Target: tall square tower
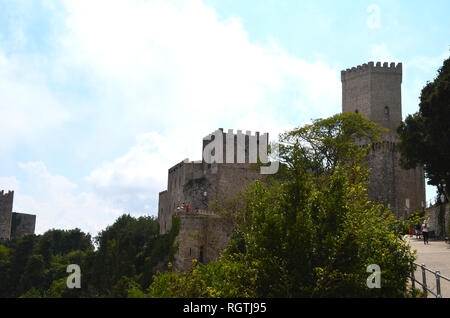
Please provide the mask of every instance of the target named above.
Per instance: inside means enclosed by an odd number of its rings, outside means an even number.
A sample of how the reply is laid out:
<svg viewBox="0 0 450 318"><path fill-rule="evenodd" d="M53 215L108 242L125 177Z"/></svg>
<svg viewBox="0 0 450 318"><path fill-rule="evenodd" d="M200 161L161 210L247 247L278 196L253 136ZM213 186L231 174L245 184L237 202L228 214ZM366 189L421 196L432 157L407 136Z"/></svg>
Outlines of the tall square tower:
<svg viewBox="0 0 450 318"><path fill-rule="evenodd" d="M405 217L414 212L423 209L425 204L425 182L423 166L407 170L401 168L399 164L400 155L396 148L397 135L396 130L402 120L401 88L402 78L402 64L372 62L345 70L341 72L342 90L342 111L359 113L390 130L383 134L381 142L372 146L366 158L368 167L371 169L368 190L370 199L374 201L381 201L391 208L396 217Z"/></svg>
<svg viewBox="0 0 450 318"><path fill-rule="evenodd" d="M341 72L342 90L342 111L359 113L390 130L389 133L383 136L385 140L395 141L396 137L396 129L402 120L401 88L402 78L402 64L389 63L383 63L377 62L375 66L373 61Z"/></svg>

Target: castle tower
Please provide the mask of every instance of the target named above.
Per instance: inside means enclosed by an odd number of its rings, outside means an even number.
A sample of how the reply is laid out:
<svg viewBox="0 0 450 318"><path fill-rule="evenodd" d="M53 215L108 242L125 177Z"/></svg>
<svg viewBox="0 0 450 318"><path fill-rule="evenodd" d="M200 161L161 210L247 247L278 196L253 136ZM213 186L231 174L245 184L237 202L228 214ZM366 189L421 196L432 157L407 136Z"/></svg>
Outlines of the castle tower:
<svg viewBox="0 0 450 318"><path fill-rule="evenodd" d="M399 154L395 146L397 138L396 129L402 120L401 90L402 76L402 64L389 63L370 62L360 66L354 67L341 72L342 90L342 111L359 113L388 129L389 133L384 133L379 144L373 145L367 156L367 163L370 170L369 198L374 201L382 201L391 208L397 217L404 217L415 211L422 210L425 203L425 183L423 167L406 170L401 168L399 164Z"/></svg>
<svg viewBox="0 0 450 318"><path fill-rule="evenodd" d="M197 161L182 161L169 169L167 189L159 193L158 214L158 220L161 234L165 234L170 230L172 217L182 203L188 204L194 209L208 210L211 202L234 197L238 191L244 188L244 186L262 177L259 170L251 166L257 162L257 157L251 154L259 154L260 146L267 146L269 140L268 133L262 134L256 131L253 135L249 130L244 133L240 130L235 133L231 128L226 133L221 127L214 132L204 137L202 143L202 154L210 157ZM222 161L217 163L204 148L214 142L216 134L220 137L222 146L217 155L217 160ZM219 152L224 156L219 160ZM218 149L214 149L214 155Z"/></svg>
<svg viewBox="0 0 450 318"><path fill-rule="evenodd" d="M0 193L0 240L9 240L11 237L11 226L12 216L13 200L14 192L10 190L7 194L2 190Z"/></svg>
<svg viewBox="0 0 450 318"><path fill-rule="evenodd" d="M396 135L396 129L402 120L401 92L402 74L402 64L391 63L389 67L387 62L382 66L380 62L375 63L371 62L341 72L342 90L342 111L359 113L390 130L390 132L384 136L384 140L395 141Z"/></svg>

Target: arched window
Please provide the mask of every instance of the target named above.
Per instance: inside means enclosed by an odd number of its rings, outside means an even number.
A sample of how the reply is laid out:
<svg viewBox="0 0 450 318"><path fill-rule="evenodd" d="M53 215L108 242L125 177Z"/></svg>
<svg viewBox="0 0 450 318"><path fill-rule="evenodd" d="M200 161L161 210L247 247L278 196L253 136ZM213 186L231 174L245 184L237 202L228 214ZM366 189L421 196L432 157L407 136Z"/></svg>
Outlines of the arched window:
<svg viewBox="0 0 450 318"><path fill-rule="evenodd" d="M358 109L356 109L355 112L357 115L359 113Z"/></svg>
<svg viewBox="0 0 450 318"><path fill-rule="evenodd" d="M390 107L386 106L384 108L384 114L387 118L389 115L389 108Z"/></svg>

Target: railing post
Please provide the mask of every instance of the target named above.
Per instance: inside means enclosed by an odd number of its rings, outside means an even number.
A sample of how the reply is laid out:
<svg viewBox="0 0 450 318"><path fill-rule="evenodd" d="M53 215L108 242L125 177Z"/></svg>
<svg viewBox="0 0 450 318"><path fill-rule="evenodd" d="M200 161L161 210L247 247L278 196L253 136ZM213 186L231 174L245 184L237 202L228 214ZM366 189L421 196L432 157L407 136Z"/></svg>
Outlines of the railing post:
<svg viewBox="0 0 450 318"><path fill-rule="evenodd" d="M437 298L442 298L440 284L440 272L438 269L435 273L436 279Z"/></svg>
<svg viewBox="0 0 450 318"><path fill-rule="evenodd" d="M415 281L414 266L413 262L410 262L411 276L412 287L412 291L413 297L417 296L415 294Z"/></svg>
<svg viewBox="0 0 450 318"><path fill-rule="evenodd" d="M422 269L422 279L423 287L424 297L427 298L427 287L426 278L425 265L423 264L420 265Z"/></svg>

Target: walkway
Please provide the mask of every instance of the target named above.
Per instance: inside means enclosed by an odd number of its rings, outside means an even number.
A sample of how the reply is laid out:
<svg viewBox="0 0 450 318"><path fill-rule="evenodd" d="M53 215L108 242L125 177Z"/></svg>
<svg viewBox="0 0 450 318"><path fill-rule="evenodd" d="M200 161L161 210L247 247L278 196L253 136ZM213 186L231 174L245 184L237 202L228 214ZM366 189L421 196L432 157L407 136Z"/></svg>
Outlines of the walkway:
<svg viewBox="0 0 450 318"><path fill-rule="evenodd" d="M443 241L436 241L430 240L428 245L424 244L422 239L417 239L408 235L405 240L409 241L413 250L417 250L417 258L415 262L419 264L423 264L428 268L435 270L439 270L441 274L449 278L450 278L450 244L448 244ZM450 298L450 283L442 279L440 281L442 297ZM426 276L427 284L432 291L436 291L436 283L435 276L427 271L426 272ZM420 268L415 272L415 278L422 282L422 272Z"/></svg>

